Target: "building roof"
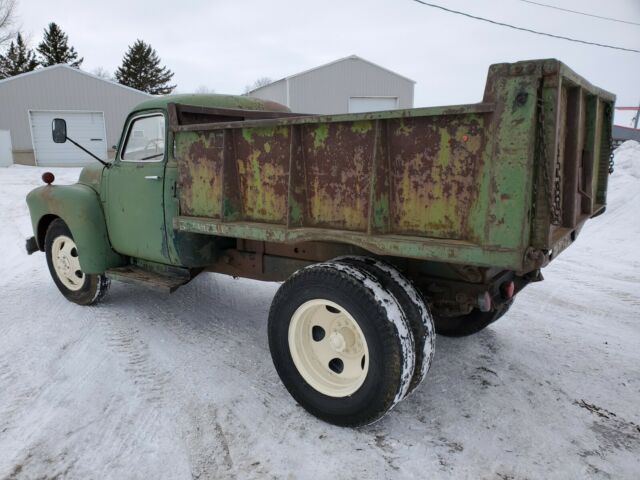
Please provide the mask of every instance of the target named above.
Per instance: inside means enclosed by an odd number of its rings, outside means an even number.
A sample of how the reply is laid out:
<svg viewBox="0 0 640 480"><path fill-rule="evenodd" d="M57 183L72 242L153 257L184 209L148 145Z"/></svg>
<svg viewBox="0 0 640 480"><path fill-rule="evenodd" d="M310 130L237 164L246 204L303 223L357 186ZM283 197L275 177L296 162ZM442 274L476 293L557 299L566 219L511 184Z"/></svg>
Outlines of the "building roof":
<svg viewBox="0 0 640 480"><path fill-rule="evenodd" d="M640 129L618 125L613 125L612 131L612 135L614 140L635 140L640 142Z"/></svg>
<svg viewBox="0 0 640 480"><path fill-rule="evenodd" d="M13 76L0 80L0 88L3 84L22 79L29 76L45 74L53 70L61 69L65 69L76 74L84 75L93 79L97 80L131 91L151 97L150 94L116 82L111 80L102 78L90 73L77 68L72 67L66 64L58 64L50 66L36 69L32 71Z"/></svg>
<svg viewBox="0 0 640 480"><path fill-rule="evenodd" d="M290 112L287 107L276 102L244 96L213 94L172 94L152 98L143 102L136 106L134 110L155 109L166 109L169 103L174 103L202 107L253 110Z"/></svg>
<svg viewBox="0 0 640 480"><path fill-rule="evenodd" d="M263 86L254 89L249 92L249 94L273 84L307 74L316 70L324 68L343 61L352 60L359 60L396 76L404 79L415 84L416 81L377 64L354 54L349 56L332 61L303 71L280 79Z"/></svg>

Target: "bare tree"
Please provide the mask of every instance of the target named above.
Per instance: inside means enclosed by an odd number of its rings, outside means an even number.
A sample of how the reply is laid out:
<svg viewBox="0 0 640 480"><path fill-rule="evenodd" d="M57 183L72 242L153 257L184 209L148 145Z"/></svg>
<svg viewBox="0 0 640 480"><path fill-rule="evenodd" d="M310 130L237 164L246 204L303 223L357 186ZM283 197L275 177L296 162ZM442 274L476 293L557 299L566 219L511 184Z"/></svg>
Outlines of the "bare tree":
<svg viewBox="0 0 640 480"><path fill-rule="evenodd" d="M115 81L114 77L109 71L102 67L97 67L91 71L92 74L100 78L107 80Z"/></svg>
<svg viewBox="0 0 640 480"><path fill-rule="evenodd" d="M17 1L15 0L0 0L0 46L6 43L16 35L16 31L12 28L14 24Z"/></svg>
<svg viewBox="0 0 640 480"><path fill-rule="evenodd" d="M264 76L265 77L260 77L254 81L251 85L246 85L244 94L247 95L252 91L256 89L270 84L274 82L271 78Z"/></svg>
<svg viewBox="0 0 640 480"><path fill-rule="evenodd" d="M201 85L196 88L195 93L200 94L211 94L215 93L215 90L205 85Z"/></svg>

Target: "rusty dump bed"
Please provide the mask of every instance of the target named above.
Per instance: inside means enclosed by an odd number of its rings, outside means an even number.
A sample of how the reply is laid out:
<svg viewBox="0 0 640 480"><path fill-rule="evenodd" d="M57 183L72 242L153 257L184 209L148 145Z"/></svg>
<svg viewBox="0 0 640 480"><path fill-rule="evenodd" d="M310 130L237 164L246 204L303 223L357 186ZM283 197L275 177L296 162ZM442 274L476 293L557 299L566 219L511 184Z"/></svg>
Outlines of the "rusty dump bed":
<svg viewBox="0 0 640 480"><path fill-rule="evenodd" d="M169 106L179 172L180 215L174 220L174 228L184 231L273 242L327 241L353 244L377 254L527 272L542 267L575 239L585 220L604 211L610 154L613 95L593 86L555 59L491 65L482 103L476 104L357 114L311 116L198 108L173 104ZM202 123L182 122L190 110Z"/></svg>

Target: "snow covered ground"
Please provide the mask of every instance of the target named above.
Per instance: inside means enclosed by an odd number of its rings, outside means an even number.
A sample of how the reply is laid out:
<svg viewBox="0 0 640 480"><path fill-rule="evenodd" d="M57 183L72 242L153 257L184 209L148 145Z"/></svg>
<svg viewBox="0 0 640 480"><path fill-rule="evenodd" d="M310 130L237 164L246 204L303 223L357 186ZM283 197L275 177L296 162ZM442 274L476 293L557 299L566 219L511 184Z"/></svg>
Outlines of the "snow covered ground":
<svg viewBox="0 0 640 480"><path fill-rule="evenodd" d="M50 279L43 254L25 255L24 239L32 233L24 197L40 180L41 169L20 166L0 170L0 478L151 478L155 479L210 478L502 478L640 478L640 144L627 143L617 152L617 169L611 180L608 212L587 225L577 242L544 271L546 281L527 287L507 316L481 334L463 339L438 338L434 364L423 386L376 425L356 430L340 429L318 421L296 405L280 383L269 356L266 333L267 312L277 285L206 274L169 296L114 282L105 302L95 307L79 307L64 300ZM76 180L78 169L57 169L57 184Z"/></svg>

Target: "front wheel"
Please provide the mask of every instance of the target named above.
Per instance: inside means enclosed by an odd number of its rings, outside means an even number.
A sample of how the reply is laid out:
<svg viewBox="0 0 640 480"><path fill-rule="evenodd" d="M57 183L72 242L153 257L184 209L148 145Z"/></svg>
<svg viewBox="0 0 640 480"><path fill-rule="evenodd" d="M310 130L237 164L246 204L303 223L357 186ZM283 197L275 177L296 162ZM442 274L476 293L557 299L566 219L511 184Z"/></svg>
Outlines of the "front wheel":
<svg viewBox="0 0 640 480"><path fill-rule="evenodd" d="M283 383L295 400L312 414L332 424L343 426L359 426L369 424L379 419L407 394L415 368L415 348L410 326L398 302L370 273L355 266L329 262L310 266L299 271L283 284L276 294L269 313L269 344L274 364Z"/></svg>
<svg viewBox="0 0 640 480"><path fill-rule="evenodd" d="M56 219L50 224L45 237L45 249L47 262L50 273L56 285L60 291L68 300L81 305L91 305L101 300L107 292L110 282L106 276L101 274L85 274L80 267L78 250L72 235L66 223L61 219Z"/></svg>

